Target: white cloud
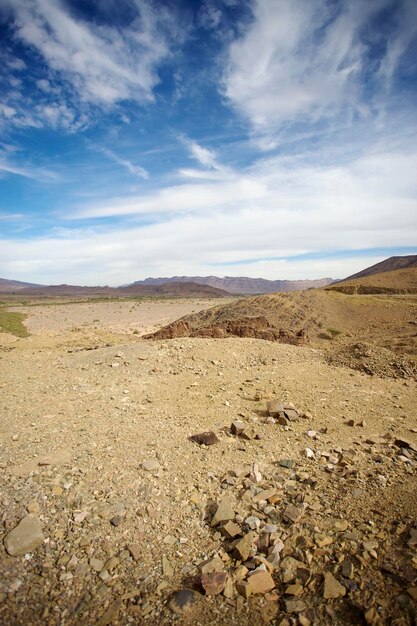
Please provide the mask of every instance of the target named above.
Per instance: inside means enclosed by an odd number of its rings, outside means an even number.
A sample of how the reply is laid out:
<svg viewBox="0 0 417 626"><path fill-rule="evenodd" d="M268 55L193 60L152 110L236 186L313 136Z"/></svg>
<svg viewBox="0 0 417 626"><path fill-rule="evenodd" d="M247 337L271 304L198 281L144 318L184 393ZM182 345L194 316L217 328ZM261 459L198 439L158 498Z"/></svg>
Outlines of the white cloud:
<svg viewBox="0 0 417 626"><path fill-rule="evenodd" d="M212 170L204 170L219 177L195 180L191 176L185 183L130 198L115 198L107 203L85 205L66 218L79 220L73 225L39 239L0 242L3 253L2 275L42 282L76 282L80 271L86 284L118 284L152 275L195 274L243 275L293 279L323 276L341 277L382 259L380 255L332 258L334 251L415 247L417 192L417 152L413 146L396 149L389 145L373 145L365 153L342 163L330 158L330 164L306 159L303 155L294 157L275 157L261 160L244 172L223 176ZM104 225L99 221L96 228L79 228L82 218L114 217L119 219L126 215L130 222L118 221ZM331 255L329 259L275 260L279 257L294 257L306 254ZM139 225L135 220L144 216L154 222L145 226Z"/></svg>
<svg viewBox="0 0 417 626"><path fill-rule="evenodd" d="M381 64L380 70L380 74L385 80L389 88L394 73L402 57L417 34L417 3L413 0L402 0L401 7L397 14L398 26L396 32L387 42L387 53Z"/></svg>
<svg viewBox="0 0 417 626"><path fill-rule="evenodd" d="M16 115L16 110L8 105L3 103L0 103L0 113L4 118L9 119Z"/></svg>
<svg viewBox="0 0 417 626"><path fill-rule="evenodd" d="M368 115L369 109L361 91L362 70L368 62L368 49L363 37L363 30L376 13L390 4L389 0L351 0L338 4L320 0L313 2L302 0L255 0L253 8L253 20L243 35L231 44L223 81L224 92L230 103L248 119L261 141L261 147L268 149L276 147L276 133L286 124L294 122L309 123L331 118L341 112ZM408 29L399 28L388 40L388 50L383 72L391 75L416 31L416 4L411 0L400 0L399 14L404 4L408 9Z"/></svg>
<svg viewBox="0 0 417 626"><path fill-rule="evenodd" d="M10 155L17 151L17 148L13 146L9 146L6 144L0 151L0 178L11 175L31 179L38 181L51 182L60 180L60 178L56 172L44 167L37 167L25 164L24 166L17 164L10 159Z"/></svg>
<svg viewBox="0 0 417 626"><path fill-rule="evenodd" d="M11 58L6 61L7 66L11 69L19 71L23 70L27 67L25 63L22 59L15 57L17 58Z"/></svg>
<svg viewBox="0 0 417 626"><path fill-rule="evenodd" d="M215 152L209 149L202 146L195 141L181 135L180 139L188 149L192 157L196 160L202 165L207 168L216 169L220 169L220 167L216 160L216 156Z"/></svg>
<svg viewBox="0 0 417 626"><path fill-rule="evenodd" d="M102 148L101 152L114 161L127 169L131 173L140 178L145 179L149 179L149 172L144 168L140 166L134 164L127 159L122 158L117 155L112 151L106 148Z"/></svg>
<svg viewBox="0 0 417 626"><path fill-rule="evenodd" d="M15 36L24 44L32 47L41 55L51 71L56 73L68 83L81 101L107 106L128 98L143 101L153 100L153 89L159 81L156 68L160 61L169 54L166 38L160 27L161 23L166 17L166 13L162 10L157 14L148 3L137 0L136 5L139 13L129 26L121 30L115 26L102 26L75 18L64 3L57 0L10 0L9 5L15 17Z"/></svg>

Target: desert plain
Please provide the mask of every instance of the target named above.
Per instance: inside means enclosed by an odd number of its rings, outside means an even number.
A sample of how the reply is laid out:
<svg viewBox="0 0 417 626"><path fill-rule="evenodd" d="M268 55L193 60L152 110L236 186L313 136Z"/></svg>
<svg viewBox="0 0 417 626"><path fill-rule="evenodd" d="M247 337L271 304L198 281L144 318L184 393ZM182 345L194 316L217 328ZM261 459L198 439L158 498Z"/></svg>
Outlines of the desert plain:
<svg viewBox="0 0 417 626"><path fill-rule="evenodd" d="M0 333L1 444L0 615L0 624L21 626L162 624L229 625L414 625L417 596L417 411L415 369L402 361L415 334L416 297L405 297L397 323L407 331L400 356L396 344L388 362L389 332L382 340L384 319L374 325L375 342L367 354L366 343L373 335L369 324L355 330L318 324L318 318L353 296L335 293L311 316L311 292L290 301L306 309L313 341L268 340L250 336L181 336L168 339L143 339L148 335L186 315L191 329L201 310L204 324L220 319L225 306L248 314L248 305L239 300L151 299L100 302L48 300L29 305L13 301L9 310L23 313L28 336ZM394 296L379 296L378 307L386 311L399 305ZM357 360L341 359L351 345ZM207 439L192 436L211 432Z"/></svg>

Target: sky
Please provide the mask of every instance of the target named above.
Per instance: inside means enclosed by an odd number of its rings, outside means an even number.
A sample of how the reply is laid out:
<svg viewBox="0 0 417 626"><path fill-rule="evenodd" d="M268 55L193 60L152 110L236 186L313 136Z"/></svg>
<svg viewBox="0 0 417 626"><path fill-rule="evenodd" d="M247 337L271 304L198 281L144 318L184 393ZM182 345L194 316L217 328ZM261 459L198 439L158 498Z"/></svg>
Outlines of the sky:
<svg viewBox="0 0 417 626"><path fill-rule="evenodd" d="M417 4L416 0L45 0L0 0L0 277L45 284L121 285L151 276L195 275L246 276L274 279L341 278L392 255L417 254Z"/></svg>

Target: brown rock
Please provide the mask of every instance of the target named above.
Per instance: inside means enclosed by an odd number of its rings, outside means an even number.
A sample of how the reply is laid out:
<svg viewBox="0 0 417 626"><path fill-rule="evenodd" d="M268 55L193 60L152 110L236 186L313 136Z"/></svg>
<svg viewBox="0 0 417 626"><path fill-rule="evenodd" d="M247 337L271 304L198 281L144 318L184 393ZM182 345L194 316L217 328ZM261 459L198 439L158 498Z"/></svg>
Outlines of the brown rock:
<svg viewBox="0 0 417 626"><path fill-rule="evenodd" d="M201 578L201 583L207 595L218 595L224 590L227 578L227 572L213 572L211 573L204 573Z"/></svg>
<svg viewBox="0 0 417 626"><path fill-rule="evenodd" d="M265 571L259 570L253 574L248 578L248 582L251 595L259 594L263 594L268 592L275 588L275 583L272 577L269 573Z"/></svg>
<svg viewBox="0 0 417 626"><path fill-rule="evenodd" d="M305 603L301 600L295 599L286 599L285 602L285 611L290 614L295 613L299 613L303 611L307 608Z"/></svg>
<svg viewBox="0 0 417 626"><path fill-rule="evenodd" d="M251 592L249 582L242 582L244 581L236 583L236 589L239 594L244 598L249 598L251 594Z"/></svg>
<svg viewBox="0 0 417 626"><path fill-rule="evenodd" d="M342 576L345 578L352 579L354 574L354 567L352 562L350 559L346 559L343 561L342 568Z"/></svg>
<svg viewBox="0 0 417 626"><path fill-rule="evenodd" d="M190 439L200 445L213 445L219 442L219 440L213 431L207 431L205 432L199 433L191 436Z"/></svg>
<svg viewBox="0 0 417 626"><path fill-rule="evenodd" d="M221 523L233 520L234 516L235 516L233 508L229 497L225 496L220 502L211 522L212 527L216 526Z"/></svg>
<svg viewBox="0 0 417 626"><path fill-rule="evenodd" d="M289 504L286 508L283 513L283 517L285 521L292 523L296 522L300 519L303 514L303 510L291 504Z"/></svg>
<svg viewBox="0 0 417 626"><path fill-rule="evenodd" d="M287 595L298 596L302 594L303 592L303 588L301 584L299 583L293 583L295 584L288 585L288 586L285 591L286 596Z"/></svg>
<svg viewBox="0 0 417 626"><path fill-rule="evenodd" d="M240 435L244 432L245 428L245 424L242 421L234 420L231 425L230 430L233 435Z"/></svg>
<svg viewBox="0 0 417 626"><path fill-rule="evenodd" d="M323 597L326 599L333 599L341 597L346 594L346 590L344 586L328 571L325 575Z"/></svg>
<svg viewBox="0 0 417 626"><path fill-rule="evenodd" d="M227 576L226 582L224 587L223 592L224 597L228 598L232 598L235 594L235 589L232 578L229 576Z"/></svg>
<svg viewBox="0 0 417 626"><path fill-rule="evenodd" d="M119 599L114 601L96 622L94 626L107 626L112 623L116 619L122 605L122 601Z"/></svg>
<svg viewBox="0 0 417 626"><path fill-rule="evenodd" d="M241 528L235 523L231 521L228 521L225 525L220 528L220 532L225 536L230 539L232 539L240 534L241 534Z"/></svg>
<svg viewBox="0 0 417 626"><path fill-rule="evenodd" d="M4 540L5 548L9 555L14 556L21 556L32 551L41 545L44 541L44 537L41 523L36 515L32 514L28 514L22 519L16 527L7 534Z"/></svg>
<svg viewBox="0 0 417 626"><path fill-rule="evenodd" d="M224 570L224 564L221 558L217 555L211 559L200 564L199 567L201 574L220 572Z"/></svg>
<svg viewBox="0 0 417 626"><path fill-rule="evenodd" d="M132 557L135 561L138 561L141 555L141 545L139 544L131 544L127 546L127 547Z"/></svg>
<svg viewBox="0 0 417 626"><path fill-rule="evenodd" d="M290 421L298 421L300 418L298 412L294 409L285 409L284 414L286 418Z"/></svg>
<svg viewBox="0 0 417 626"><path fill-rule="evenodd" d="M276 400L272 400L267 403L267 408L269 415L273 417L277 417L284 412L284 405L280 402Z"/></svg>
<svg viewBox="0 0 417 626"><path fill-rule="evenodd" d="M250 426L245 428L241 435L242 439L249 440L260 439L259 435L253 426Z"/></svg>
<svg viewBox="0 0 417 626"><path fill-rule="evenodd" d="M246 561L249 557L252 547L254 541L257 535L254 531L250 531L236 544L235 549L238 559L242 561Z"/></svg>
<svg viewBox="0 0 417 626"><path fill-rule="evenodd" d="M277 491L275 488L271 488L260 491L252 500L256 503L262 500L268 500L274 496L276 495Z"/></svg>

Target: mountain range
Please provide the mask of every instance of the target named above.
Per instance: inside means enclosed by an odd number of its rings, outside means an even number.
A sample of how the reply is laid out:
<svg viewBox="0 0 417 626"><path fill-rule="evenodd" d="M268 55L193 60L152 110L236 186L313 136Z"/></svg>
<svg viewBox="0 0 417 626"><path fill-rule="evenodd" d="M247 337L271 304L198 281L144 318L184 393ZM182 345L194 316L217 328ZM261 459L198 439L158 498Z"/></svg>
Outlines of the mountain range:
<svg viewBox="0 0 417 626"><path fill-rule="evenodd" d="M172 282L181 283L190 282L207 285L224 290L231 294L248 295L252 295L279 292L286 292L302 290L327 286L335 280L330 278L325 278L313 280L269 280L261 278L237 277L229 277L227 276L222 278L214 276L175 276L172 277L148 278L144 280L135 282L134 285L160 285Z"/></svg>

